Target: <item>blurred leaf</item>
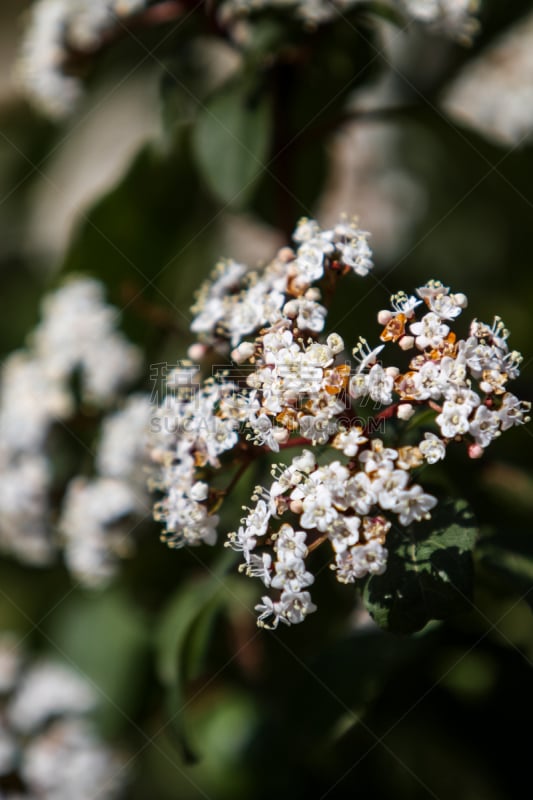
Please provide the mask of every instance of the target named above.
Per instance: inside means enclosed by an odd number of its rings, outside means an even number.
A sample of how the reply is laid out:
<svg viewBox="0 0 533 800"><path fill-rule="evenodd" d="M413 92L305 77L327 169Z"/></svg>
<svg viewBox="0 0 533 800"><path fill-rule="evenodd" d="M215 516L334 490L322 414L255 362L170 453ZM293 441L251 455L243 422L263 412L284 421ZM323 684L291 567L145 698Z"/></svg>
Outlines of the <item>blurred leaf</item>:
<svg viewBox="0 0 533 800"><path fill-rule="evenodd" d="M203 578L189 581L179 589L171 599L162 615L156 634L156 667L160 679L167 689L167 708L173 728L177 734L186 760L192 762L195 758L186 730L184 715L186 704L186 689L189 682L200 674L210 642L210 635L215 618L227 601L227 588L223 576L227 569L235 560L235 553L226 552L215 568Z"/></svg>
<svg viewBox="0 0 533 800"><path fill-rule="evenodd" d="M533 589L533 534L531 530L509 529L489 533L481 539L477 554L481 564L492 573L498 576L515 592L522 595L528 595ZM529 605L533 604L533 594L525 598Z"/></svg>
<svg viewBox="0 0 533 800"><path fill-rule="evenodd" d="M226 84L210 98L200 112L193 134L193 145L198 165L208 185L216 196L225 203L238 208L244 206L264 168L264 163L268 153L271 133L271 111L269 97L263 92L257 92L257 87L248 80L238 79Z"/></svg>
<svg viewBox="0 0 533 800"><path fill-rule="evenodd" d="M190 152L187 130L177 131L171 150L149 144L141 150L121 183L94 206L76 232L63 265L61 278L65 272L86 273L103 281L110 301L124 310L124 328L130 337L146 346L161 333L150 318L146 319L145 308L147 300L160 308L183 329L183 339L187 336L189 320L172 301L175 297L198 285L198 272L189 268L191 262L210 264L210 232L206 223L211 211L210 201L201 190Z"/></svg>
<svg viewBox="0 0 533 800"><path fill-rule="evenodd" d="M137 707L144 673L143 663L146 658L149 640L146 621L128 597L120 590L115 589L98 594L81 594L69 598L69 602L53 617L50 635L60 654L87 676L97 691L101 705L100 719L107 731L112 732L123 726Z"/></svg>
<svg viewBox="0 0 533 800"><path fill-rule="evenodd" d="M245 800L256 795L254 767L245 749L255 733L258 721L258 712L253 697L238 687L229 686L219 687L214 690L208 689L202 693L201 703L196 704L190 711L192 725L202 745L202 759L194 764L184 764L176 760L175 744L168 728L159 732L156 746L149 747L143 755L146 759L139 770L135 798L155 797L159 800L204 800L209 797L218 800Z"/></svg>
<svg viewBox="0 0 533 800"><path fill-rule="evenodd" d="M498 679L498 668L493 653L477 650L466 651L459 647L443 648L435 668L435 680L455 694L460 696L469 701L487 701L487 695L494 689Z"/></svg>
<svg viewBox="0 0 533 800"><path fill-rule="evenodd" d="M502 462L494 462L486 466L482 476L485 485L508 507L514 510L518 507L529 513L533 508L533 475L517 466Z"/></svg>
<svg viewBox="0 0 533 800"><path fill-rule="evenodd" d="M368 611L380 626L394 632L408 633L421 629L432 619L445 619L455 613L467 609L472 590L473 570L471 553L478 533L473 516L466 502L450 500L439 505L430 520L412 524L405 529L393 528L388 538L389 560L385 574L368 578L364 590L364 600Z"/></svg>
<svg viewBox="0 0 533 800"><path fill-rule="evenodd" d="M203 35L184 42L172 56L166 60L161 83L162 110L164 127L170 135L175 127L193 122L202 108L208 96L214 92L234 74L242 65L239 53L219 38Z"/></svg>

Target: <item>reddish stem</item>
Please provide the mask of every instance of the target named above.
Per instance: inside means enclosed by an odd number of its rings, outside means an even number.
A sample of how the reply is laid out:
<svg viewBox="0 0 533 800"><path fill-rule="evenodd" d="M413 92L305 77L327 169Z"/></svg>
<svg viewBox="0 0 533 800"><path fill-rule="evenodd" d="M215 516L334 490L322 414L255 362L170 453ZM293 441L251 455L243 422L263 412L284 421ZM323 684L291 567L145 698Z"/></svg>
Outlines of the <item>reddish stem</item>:
<svg viewBox="0 0 533 800"><path fill-rule="evenodd" d="M302 437L297 437L290 439L285 442L280 444L280 450L288 449L293 447L308 446L312 444L310 440L305 437L301 436Z"/></svg>
<svg viewBox="0 0 533 800"><path fill-rule="evenodd" d="M226 487L221 493L221 496L226 497L233 490L244 473L248 468L254 459L248 454L247 458L243 462L234 475L230 482Z"/></svg>

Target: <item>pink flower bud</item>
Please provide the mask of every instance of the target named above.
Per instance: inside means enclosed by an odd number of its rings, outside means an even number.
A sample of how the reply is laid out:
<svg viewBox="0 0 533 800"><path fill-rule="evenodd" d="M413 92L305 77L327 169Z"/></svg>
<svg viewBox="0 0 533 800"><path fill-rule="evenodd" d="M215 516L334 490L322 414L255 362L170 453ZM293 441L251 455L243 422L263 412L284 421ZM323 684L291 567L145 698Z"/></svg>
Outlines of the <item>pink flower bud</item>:
<svg viewBox="0 0 533 800"><path fill-rule="evenodd" d="M476 443L471 443L468 447L468 456L472 459L478 459L482 457L484 453L484 449L480 445Z"/></svg>
<svg viewBox="0 0 533 800"><path fill-rule="evenodd" d="M199 343L193 343L188 349L187 353L189 358L194 361L198 361L202 359L205 355L208 349L206 345Z"/></svg>

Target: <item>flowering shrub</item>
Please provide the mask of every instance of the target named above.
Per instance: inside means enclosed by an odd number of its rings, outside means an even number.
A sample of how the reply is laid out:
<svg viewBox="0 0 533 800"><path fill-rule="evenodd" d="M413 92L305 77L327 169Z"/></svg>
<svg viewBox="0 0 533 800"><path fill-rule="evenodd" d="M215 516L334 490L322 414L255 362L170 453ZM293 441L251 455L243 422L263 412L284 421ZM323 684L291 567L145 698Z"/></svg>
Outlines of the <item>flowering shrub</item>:
<svg viewBox="0 0 533 800"><path fill-rule="evenodd" d="M523 0L30 0L23 5L7 0L0 8L0 265L0 800L253 800L439 797L521 798L530 780L527 739L532 629L533 563L530 425L533 276L530 256L533 15Z"/></svg>
<svg viewBox="0 0 533 800"><path fill-rule="evenodd" d="M347 221L323 231L314 220L302 219L294 234L296 249L285 248L260 272L234 262L220 263L213 276L200 290L191 327L202 341L190 347L191 355L230 354L234 366L217 370L201 385L193 386L197 367L184 365L172 372L167 381L167 394L153 421L152 459L161 465L153 484L165 494L154 510L156 518L165 524L163 537L171 547L217 542L218 509L244 471L269 452L299 448L289 463L274 463L270 486L257 485L238 529L228 535L226 545L243 555L242 570L276 592L256 606L260 626L301 623L315 608L308 588L316 581L306 560L312 551L328 542L334 557L331 567L340 583L352 583L367 576L386 572L390 528L428 520L438 501L415 480L425 466L444 460L450 442L465 441L471 458L481 458L484 449L505 430L528 421L529 405L508 391L507 383L518 376L521 355L507 346L508 332L498 317L491 326L474 320L464 340L450 329L467 305L467 298L433 279L410 295L400 292L391 298L392 308L378 312L382 344L372 349L362 337L352 351L355 367L349 363L342 338L334 331L321 340L327 314L320 285L330 290L350 272L364 278L373 266L366 233ZM212 489L213 478L224 458L224 469L237 468L226 489ZM384 367L380 360L386 345L397 345L399 362ZM395 418L410 425L408 438L405 424L397 426L392 438L378 423ZM374 405L374 416L362 417L369 403Z"/></svg>

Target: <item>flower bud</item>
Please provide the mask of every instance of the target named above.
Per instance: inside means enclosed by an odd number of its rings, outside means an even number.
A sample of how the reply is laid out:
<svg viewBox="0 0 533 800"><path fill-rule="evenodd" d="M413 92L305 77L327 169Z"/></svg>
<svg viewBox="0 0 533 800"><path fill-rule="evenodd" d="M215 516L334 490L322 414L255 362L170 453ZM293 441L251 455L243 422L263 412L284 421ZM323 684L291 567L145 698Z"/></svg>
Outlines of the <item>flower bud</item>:
<svg viewBox="0 0 533 800"><path fill-rule="evenodd" d="M482 457L484 453L484 449L480 445L476 443L471 443L468 447L468 454L469 458L474 459L478 459Z"/></svg>
<svg viewBox="0 0 533 800"><path fill-rule="evenodd" d="M394 314L389 310L384 309L384 310L379 311L377 316L377 320L380 325L386 325L393 318Z"/></svg>
<svg viewBox="0 0 533 800"><path fill-rule="evenodd" d="M397 417L405 421L409 420L413 415L415 411L414 407L409 403L405 403L399 405L397 409Z"/></svg>
<svg viewBox="0 0 533 800"><path fill-rule="evenodd" d="M253 356L255 352L255 345L251 342L247 342L245 341L238 345L231 353L231 357L235 363L240 364L247 360Z"/></svg>
<svg viewBox="0 0 533 800"><path fill-rule="evenodd" d="M205 344L197 343L193 343L188 349L187 354L190 359L194 361L198 361L202 359L205 355L208 349Z"/></svg>
<svg viewBox="0 0 533 800"><path fill-rule="evenodd" d="M401 349L405 351L411 349L414 345L416 339L412 336L404 336L399 340L398 344Z"/></svg>

